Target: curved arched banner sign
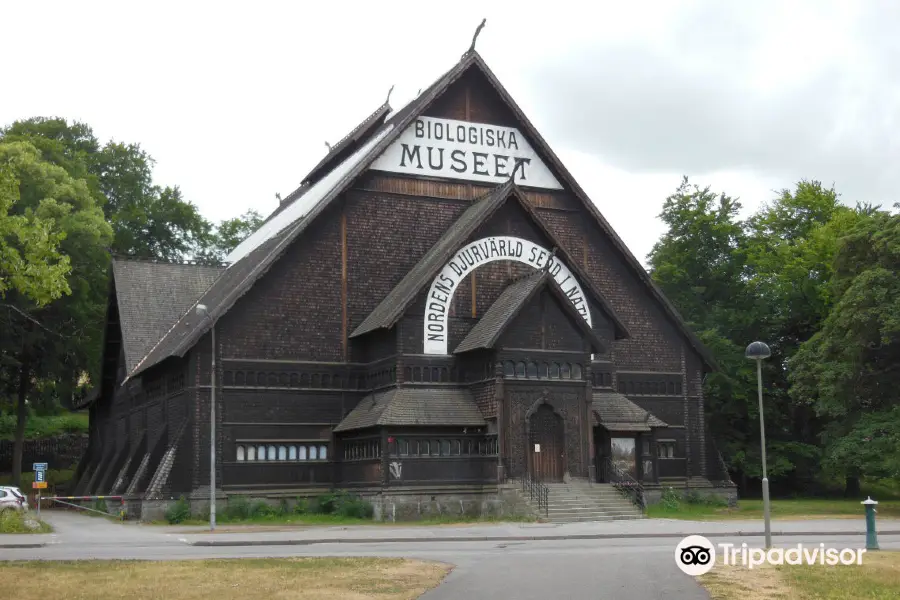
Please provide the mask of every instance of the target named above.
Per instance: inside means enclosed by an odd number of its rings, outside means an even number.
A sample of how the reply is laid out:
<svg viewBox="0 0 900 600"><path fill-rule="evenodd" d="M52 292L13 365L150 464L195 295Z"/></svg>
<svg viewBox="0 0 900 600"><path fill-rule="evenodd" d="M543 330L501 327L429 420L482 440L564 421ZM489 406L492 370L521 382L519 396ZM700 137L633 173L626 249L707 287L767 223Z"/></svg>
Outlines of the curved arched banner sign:
<svg viewBox="0 0 900 600"><path fill-rule="evenodd" d="M500 260L510 260L526 264L536 269L543 269L549 264L549 271L578 312L591 327L592 321L585 295L580 285L567 266L555 257L551 257L550 251L526 239L507 236L481 238L465 246L447 263L433 281L427 296L424 323L424 354L437 355L448 355L448 321L450 304L460 282L471 272L483 265Z"/></svg>

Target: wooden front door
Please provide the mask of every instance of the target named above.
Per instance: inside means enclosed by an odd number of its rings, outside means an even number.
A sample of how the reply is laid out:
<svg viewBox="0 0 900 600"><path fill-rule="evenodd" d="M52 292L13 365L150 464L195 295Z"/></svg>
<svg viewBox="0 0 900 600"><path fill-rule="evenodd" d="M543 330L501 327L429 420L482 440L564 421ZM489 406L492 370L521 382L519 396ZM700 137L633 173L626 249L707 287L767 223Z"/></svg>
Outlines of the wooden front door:
<svg viewBox="0 0 900 600"><path fill-rule="evenodd" d="M564 429L562 420L548 404L542 404L531 416L529 420L529 445L528 449L529 463L529 474L541 481L550 482L562 482L565 469Z"/></svg>

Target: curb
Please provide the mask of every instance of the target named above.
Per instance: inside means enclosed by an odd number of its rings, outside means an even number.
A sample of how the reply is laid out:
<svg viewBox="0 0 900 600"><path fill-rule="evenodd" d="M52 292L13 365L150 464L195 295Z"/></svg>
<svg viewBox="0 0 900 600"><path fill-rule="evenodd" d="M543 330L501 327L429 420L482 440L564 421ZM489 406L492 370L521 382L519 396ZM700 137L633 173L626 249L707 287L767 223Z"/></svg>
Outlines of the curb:
<svg viewBox="0 0 900 600"><path fill-rule="evenodd" d="M441 537L389 538L349 538L315 539L261 540L213 540L185 541L189 546L206 547L273 546L331 544L372 544L395 543L498 542L582 540L653 538L683 538L687 535L698 535L709 538L736 537L765 537L765 532L752 532L738 531L688 534L682 533L644 533L622 534L584 534L545 536L493 536ZM790 537L857 536L866 536L865 532L840 531L824 532L798 532L772 531L771 536ZM881 535L900 535L900 529L877 532Z"/></svg>
<svg viewBox="0 0 900 600"><path fill-rule="evenodd" d="M0 549L30 549L41 548L46 546L46 542L41 542L37 543L22 543L0 544Z"/></svg>

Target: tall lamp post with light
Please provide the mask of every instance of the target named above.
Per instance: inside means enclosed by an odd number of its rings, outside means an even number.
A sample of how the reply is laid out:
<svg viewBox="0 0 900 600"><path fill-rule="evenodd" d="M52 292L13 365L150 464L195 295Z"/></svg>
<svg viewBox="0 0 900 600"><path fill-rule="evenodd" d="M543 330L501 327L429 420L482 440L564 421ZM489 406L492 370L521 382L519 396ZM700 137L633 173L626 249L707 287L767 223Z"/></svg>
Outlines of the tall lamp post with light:
<svg viewBox="0 0 900 600"><path fill-rule="evenodd" d="M211 362L211 390L210 413L210 530L214 532L216 524L216 478L215 474L216 466L216 427L215 422L216 408L216 353L215 330L215 322L212 320L211 327L212 357ZM211 318L206 305L198 304L196 307L196 315L204 317Z"/></svg>
<svg viewBox="0 0 900 600"><path fill-rule="evenodd" d="M766 451L762 383L761 362L771 356L771 351L768 345L760 341L752 342L747 348L745 355L748 359L755 360L757 364L758 395L761 439L762 469L762 488L764 511L766 549L771 548L770 508L769 485L767 474Z"/></svg>

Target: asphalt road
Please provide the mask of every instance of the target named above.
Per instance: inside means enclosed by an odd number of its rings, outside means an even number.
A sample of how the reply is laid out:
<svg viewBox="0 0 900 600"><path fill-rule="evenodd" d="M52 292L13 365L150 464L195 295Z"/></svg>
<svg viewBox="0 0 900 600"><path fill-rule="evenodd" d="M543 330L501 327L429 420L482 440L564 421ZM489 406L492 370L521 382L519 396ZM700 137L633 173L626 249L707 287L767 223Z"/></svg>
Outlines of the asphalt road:
<svg viewBox="0 0 900 600"><path fill-rule="evenodd" d="M707 599L708 595L693 579L681 573L674 563L674 549L679 540L670 538L632 538L593 540L430 542L328 543L307 545L237 546L193 546L186 543L183 534L160 528L109 522L103 519L66 514L59 518L51 517L55 528L54 538L44 548L16 549L0 548L0 560L136 559L143 560L172 560L218 558L328 556L382 556L417 558L451 563L456 567L442 585L423 596L423 600L514 598L518 600L557 598L573 599L650 600L656 599L691 600ZM790 546L798 543L856 548L865 546L860 536L808 537L778 537L776 546ZM885 536L880 539L882 548L900 549L900 536ZM727 541L740 545L746 538L724 536L711 540L715 543ZM758 545L762 540L753 540L751 545Z"/></svg>

